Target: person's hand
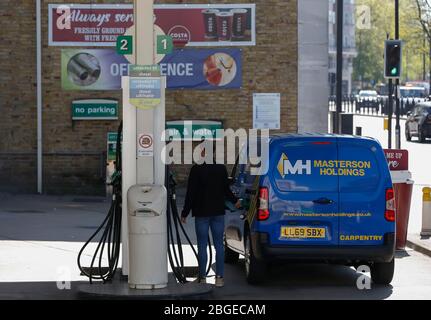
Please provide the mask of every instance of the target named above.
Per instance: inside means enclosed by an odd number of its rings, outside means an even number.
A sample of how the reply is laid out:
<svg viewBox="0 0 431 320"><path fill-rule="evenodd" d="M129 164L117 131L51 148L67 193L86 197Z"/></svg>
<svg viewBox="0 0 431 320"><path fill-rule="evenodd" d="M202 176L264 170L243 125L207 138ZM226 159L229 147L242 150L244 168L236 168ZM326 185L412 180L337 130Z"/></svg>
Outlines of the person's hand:
<svg viewBox="0 0 431 320"><path fill-rule="evenodd" d="M241 200L238 200L235 205L236 208L239 209L243 206L242 205Z"/></svg>
<svg viewBox="0 0 431 320"><path fill-rule="evenodd" d="M181 217L181 223L186 224L187 222L187 218L185 217Z"/></svg>

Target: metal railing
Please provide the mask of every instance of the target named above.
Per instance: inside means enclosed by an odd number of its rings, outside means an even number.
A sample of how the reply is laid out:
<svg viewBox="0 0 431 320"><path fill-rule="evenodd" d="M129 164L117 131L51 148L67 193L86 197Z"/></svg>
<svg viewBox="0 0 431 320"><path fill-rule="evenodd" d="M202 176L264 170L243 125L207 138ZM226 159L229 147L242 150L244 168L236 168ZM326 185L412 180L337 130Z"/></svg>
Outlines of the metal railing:
<svg viewBox="0 0 431 320"><path fill-rule="evenodd" d="M359 99L358 97L351 95L345 95L342 99L342 113L355 114L369 115L382 116L387 116L389 107L389 101L388 97L368 98ZM411 112L418 103L425 101L425 98L400 98L400 113L401 117L406 118L408 112ZM329 112L336 112L336 96L329 96ZM395 99L393 102L393 114L395 118Z"/></svg>

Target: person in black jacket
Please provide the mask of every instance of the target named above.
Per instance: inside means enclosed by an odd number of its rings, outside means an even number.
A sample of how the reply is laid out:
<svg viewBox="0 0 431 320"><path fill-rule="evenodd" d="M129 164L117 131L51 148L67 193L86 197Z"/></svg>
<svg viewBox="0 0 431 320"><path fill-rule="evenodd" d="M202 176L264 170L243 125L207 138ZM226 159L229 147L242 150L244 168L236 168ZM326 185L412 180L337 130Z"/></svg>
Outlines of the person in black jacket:
<svg viewBox="0 0 431 320"><path fill-rule="evenodd" d="M181 217L182 223L186 223L187 217L191 211L195 221L195 228L197 237L198 251L199 275L198 282L206 284L207 247L209 230L211 228L212 237L216 251L216 286L221 288L224 284L224 227L225 201L227 200L233 203L238 209L241 205L239 199L231 192L230 187L227 170L225 166L221 164L207 164L205 161L202 165L195 164L192 168L189 176L186 197ZM201 156L205 159L205 149L203 149Z"/></svg>

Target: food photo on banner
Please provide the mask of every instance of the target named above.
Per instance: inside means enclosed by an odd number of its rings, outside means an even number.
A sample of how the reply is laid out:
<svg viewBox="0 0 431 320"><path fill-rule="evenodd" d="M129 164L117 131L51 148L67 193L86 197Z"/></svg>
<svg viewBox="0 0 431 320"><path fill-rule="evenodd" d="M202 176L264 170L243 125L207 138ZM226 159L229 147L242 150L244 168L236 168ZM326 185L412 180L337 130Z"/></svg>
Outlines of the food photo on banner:
<svg viewBox="0 0 431 320"><path fill-rule="evenodd" d="M218 49L186 49L176 50L164 57L160 63L161 74L167 77L167 89L198 89L203 90L226 89L237 89L242 87L242 50L237 48ZM61 80L63 90L121 90L121 76L127 76L130 62L122 55L117 54L114 49L62 49L61 60Z"/></svg>
<svg viewBox="0 0 431 320"><path fill-rule="evenodd" d="M174 41L186 43L190 46L246 46L255 45L256 40L255 25L255 4L178 4L174 5L155 5L155 24L159 26L166 35L171 35ZM133 6L129 4L110 5L106 4L49 4L48 8L49 40L49 46L115 46L118 36L126 34L133 25Z"/></svg>

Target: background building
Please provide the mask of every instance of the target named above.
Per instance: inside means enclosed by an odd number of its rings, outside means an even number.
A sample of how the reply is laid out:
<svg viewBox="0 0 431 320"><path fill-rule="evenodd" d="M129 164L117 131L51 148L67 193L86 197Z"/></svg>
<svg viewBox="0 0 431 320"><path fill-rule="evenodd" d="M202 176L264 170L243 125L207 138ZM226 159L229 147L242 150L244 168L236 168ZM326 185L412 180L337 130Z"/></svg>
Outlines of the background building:
<svg viewBox="0 0 431 320"><path fill-rule="evenodd" d="M353 60L357 55L356 46L356 38L355 34L356 24L355 17L356 11L355 0L344 0L343 39L343 94L350 94L352 90ZM328 31L329 41L329 79L330 95L336 95L336 42L337 38L336 21L336 0L329 0L329 27Z"/></svg>
<svg viewBox="0 0 431 320"><path fill-rule="evenodd" d="M324 31L320 40L309 43L304 28L312 25L316 30L327 30L327 10L321 10L323 0L288 1L284 0L256 0L256 46L243 46L243 85L241 89L210 91L184 90L167 90L167 120L219 120L225 128L251 128L253 124L253 93L281 93L281 128L275 132L327 131L327 82L322 80L327 74L327 61L318 55L316 63L308 64L304 63L318 49L327 51L327 35ZM98 120L92 121L73 121L71 113L71 102L77 99L102 98L116 99L120 101L119 113L121 118L121 91L63 91L61 84L61 47L48 45L48 3L89 3L88 0L64 1L42 1L42 56L43 100L43 192L51 194L68 193L91 194L103 194L105 190L107 146L107 133L118 130L119 121ZM0 28L2 32L0 38L0 109L2 114L0 121L0 191L36 193L37 140L36 103L36 71L35 2L31 1L2 0L0 6ZM132 1L119 0L111 1L105 0L91 3L131 3ZM179 168L178 179L183 182L186 177L186 170ZM249 1L238 0L234 1L219 1L216 3L249 3ZM317 80L312 78L313 70L317 70L320 75ZM166 0L162 3L178 4L183 1ZM201 0L187 3L208 3ZM299 52L304 56L303 60L299 59ZM314 97L308 101L311 92Z"/></svg>

